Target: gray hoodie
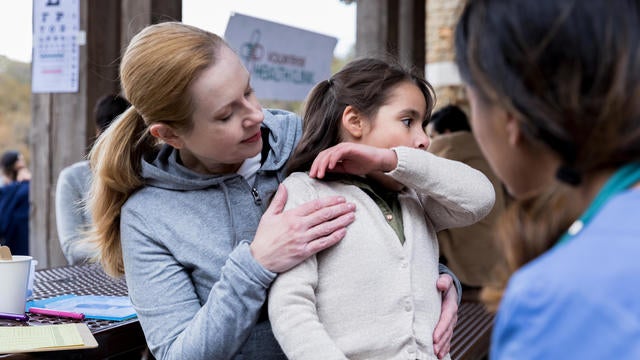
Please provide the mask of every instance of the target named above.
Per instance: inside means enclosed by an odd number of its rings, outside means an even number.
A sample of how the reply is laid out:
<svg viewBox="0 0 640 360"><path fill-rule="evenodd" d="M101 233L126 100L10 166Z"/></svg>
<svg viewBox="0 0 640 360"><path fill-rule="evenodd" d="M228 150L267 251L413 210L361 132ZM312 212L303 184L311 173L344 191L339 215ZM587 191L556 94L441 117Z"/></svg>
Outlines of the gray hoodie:
<svg viewBox="0 0 640 360"><path fill-rule="evenodd" d="M130 197L122 208L120 227L126 278L132 302L137 312L150 349L157 359L285 359L272 334L269 322L261 314L268 288L276 275L262 267L251 255L249 247L268 201L284 177L284 166L301 134L301 120L294 114L276 110L266 110L262 136L268 135L268 152L258 173L254 184L250 184L239 174L206 175L193 172L176 162L177 151L166 145L154 156L142 160L142 172L146 185Z"/></svg>

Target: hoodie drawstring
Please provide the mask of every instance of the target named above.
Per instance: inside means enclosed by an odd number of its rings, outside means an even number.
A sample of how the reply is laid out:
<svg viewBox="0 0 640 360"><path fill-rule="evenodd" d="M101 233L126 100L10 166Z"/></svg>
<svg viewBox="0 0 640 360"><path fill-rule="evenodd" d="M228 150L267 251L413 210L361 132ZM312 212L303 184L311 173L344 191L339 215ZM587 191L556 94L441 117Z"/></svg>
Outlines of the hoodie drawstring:
<svg viewBox="0 0 640 360"><path fill-rule="evenodd" d="M228 188L224 182L221 182L221 186L220 186L224 193L225 203L229 214L230 220L231 229L236 229L234 215L230 201L230 196ZM234 247L238 246L239 242L239 240L235 231L233 231L233 245Z"/></svg>

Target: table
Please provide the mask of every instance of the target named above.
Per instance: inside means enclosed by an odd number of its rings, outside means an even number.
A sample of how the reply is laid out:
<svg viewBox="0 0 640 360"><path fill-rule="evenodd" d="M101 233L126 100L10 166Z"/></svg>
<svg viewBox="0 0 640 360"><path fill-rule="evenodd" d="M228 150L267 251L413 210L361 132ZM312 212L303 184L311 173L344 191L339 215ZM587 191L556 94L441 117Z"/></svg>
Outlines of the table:
<svg viewBox="0 0 640 360"><path fill-rule="evenodd" d="M93 349L71 350L0 355L0 359L110 359L115 360L144 358L146 347L144 335L137 318L123 321L115 321L88 319L82 320L89 328L99 344L98 348ZM36 271L34 282L34 300L72 293L78 295L103 295L128 296L125 279L114 279L105 274L98 264L61 267ZM39 315L29 313L29 323L23 323L0 319L0 326L24 326L44 324L56 324L78 322L80 321Z"/></svg>

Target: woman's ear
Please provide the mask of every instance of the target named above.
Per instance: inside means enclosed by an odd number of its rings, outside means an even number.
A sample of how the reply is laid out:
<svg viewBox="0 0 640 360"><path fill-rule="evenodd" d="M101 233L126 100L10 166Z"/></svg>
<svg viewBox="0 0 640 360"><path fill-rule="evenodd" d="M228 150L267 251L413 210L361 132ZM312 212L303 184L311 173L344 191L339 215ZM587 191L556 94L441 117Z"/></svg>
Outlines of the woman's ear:
<svg viewBox="0 0 640 360"><path fill-rule="evenodd" d="M505 130L507 134L508 143L512 146L516 146L520 144L523 135L519 125L520 125L518 120L512 113L507 111L505 114L506 119L505 124Z"/></svg>
<svg viewBox="0 0 640 360"><path fill-rule="evenodd" d="M360 139L363 135L365 121L361 113L351 105L348 105L343 112L342 117L342 126L344 130L346 136L350 136L355 139Z"/></svg>
<svg viewBox="0 0 640 360"><path fill-rule="evenodd" d="M149 130L151 135L158 139L159 139L177 149L181 149L184 144L181 137L176 133L174 129L169 126L161 123L157 123L150 126Z"/></svg>

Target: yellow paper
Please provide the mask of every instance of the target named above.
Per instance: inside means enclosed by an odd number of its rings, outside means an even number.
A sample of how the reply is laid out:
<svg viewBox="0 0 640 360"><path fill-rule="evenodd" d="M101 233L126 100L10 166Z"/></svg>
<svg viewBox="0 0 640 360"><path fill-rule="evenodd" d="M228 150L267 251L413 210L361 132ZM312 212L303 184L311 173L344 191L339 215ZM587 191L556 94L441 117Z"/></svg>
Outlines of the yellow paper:
<svg viewBox="0 0 640 360"><path fill-rule="evenodd" d="M67 347L72 346L85 345L76 325L77 324L59 324L57 325L27 326L5 327L0 327L0 353L22 351L46 348Z"/></svg>

